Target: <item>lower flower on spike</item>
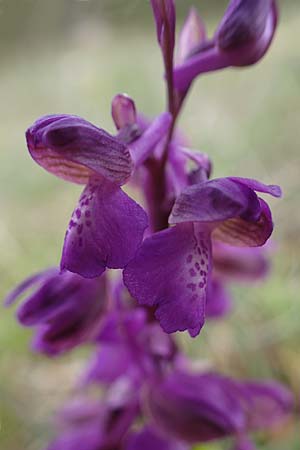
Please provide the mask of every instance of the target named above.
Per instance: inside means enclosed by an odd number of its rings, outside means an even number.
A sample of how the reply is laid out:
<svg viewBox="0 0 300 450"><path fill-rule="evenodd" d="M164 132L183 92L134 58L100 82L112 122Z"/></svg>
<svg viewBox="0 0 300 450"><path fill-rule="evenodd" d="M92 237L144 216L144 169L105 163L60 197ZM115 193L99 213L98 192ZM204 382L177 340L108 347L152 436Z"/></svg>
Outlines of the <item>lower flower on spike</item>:
<svg viewBox="0 0 300 450"><path fill-rule="evenodd" d="M124 271L124 281L132 296L142 305L155 306L156 316L164 330L169 333L188 330L191 336L196 336L204 325L208 285L210 281L212 252L211 247L212 239L217 239L232 245L243 246L262 246L271 235L273 228L271 213L267 204L255 194L255 190L279 197L281 193L279 186L267 186L257 181L240 178L221 178L192 185L183 190L175 202L169 220L175 227L156 233L145 240Z"/></svg>

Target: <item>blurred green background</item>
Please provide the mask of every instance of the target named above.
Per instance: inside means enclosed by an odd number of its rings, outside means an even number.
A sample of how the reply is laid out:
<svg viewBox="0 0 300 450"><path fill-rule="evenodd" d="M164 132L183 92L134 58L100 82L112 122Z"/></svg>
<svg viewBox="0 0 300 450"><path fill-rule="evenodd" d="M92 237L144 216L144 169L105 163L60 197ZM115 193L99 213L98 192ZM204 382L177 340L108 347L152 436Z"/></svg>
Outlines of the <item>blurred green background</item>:
<svg viewBox="0 0 300 450"><path fill-rule="evenodd" d="M31 160L25 147L24 130L40 115L59 112L75 113L113 132L110 110L110 100L117 92L126 92L135 99L138 109L151 116L164 109L164 91L161 60L155 37L149 2L145 0L94 0L0 0L0 196L1 204L0 227L0 290L1 298L18 282L34 271L58 263L65 229L80 191L79 187L64 182L46 173ZM279 183L285 192L282 200L270 200L276 225L274 236L274 260L272 276L263 284L235 288L235 309L231 317L224 322L208 323L200 337L191 343L187 339L183 344L196 359L202 359L229 374L244 377L273 377L288 384L299 394L300 368L299 350L300 340L299 310L300 272L300 210L299 205L300 183L300 125L300 64L298 42L300 23L300 4L295 0L281 2L281 20L274 44L264 60L258 66L241 70L229 70L204 77L196 82L180 121L193 147L209 153L214 162L216 176L234 175L255 177L267 183ZM0 320L0 448L4 450L41 450L51 431L52 414L73 389L74 382L84 363L86 353L80 350L64 358L49 360L31 354L28 348L31 333L19 327L14 318L14 310L1 310ZM258 447L265 450L300 449L300 442L297 430L298 424L290 423L275 432L258 436ZM212 33L226 5L226 1L199 0L194 2L178 0L179 25L190 4L196 4ZM204 447L217 450L219 445Z"/></svg>

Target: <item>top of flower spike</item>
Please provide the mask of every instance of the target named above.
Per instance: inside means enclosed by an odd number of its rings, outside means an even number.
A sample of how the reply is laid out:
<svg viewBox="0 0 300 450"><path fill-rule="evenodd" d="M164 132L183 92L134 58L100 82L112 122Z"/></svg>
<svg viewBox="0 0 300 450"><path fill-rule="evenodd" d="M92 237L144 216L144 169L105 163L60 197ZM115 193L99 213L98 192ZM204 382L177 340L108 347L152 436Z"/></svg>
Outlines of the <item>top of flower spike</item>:
<svg viewBox="0 0 300 450"><path fill-rule="evenodd" d="M185 91L196 77L201 74L233 66L239 67L254 64L260 60L265 54L271 43L277 26L278 12L275 0L232 0L229 5L219 26L218 27L213 39L200 44L199 48L193 50L190 58L186 59L184 63L176 67L174 71L174 84L177 89L181 91Z"/></svg>
<svg viewBox="0 0 300 450"><path fill-rule="evenodd" d="M167 48L173 51L175 42L175 29L176 15L174 1L172 0L151 0L153 10L156 23L157 34L157 38L159 43L165 52ZM165 40L170 40L169 42L165 42Z"/></svg>
<svg viewBox="0 0 300 450"><path fill-rule="evenodd" d="M256 40L260 38L264 32L267 24L270 11L273 1L271 0L233 0L229 5L217 30L216 35L216 39L219 47L225 50L232 50Z"/></svg>
<svg viewBox="0 0 300 450"><path fill-rule="evenodd" d="M125 144L98 127L79 117L71 115L49 115L38 119L26 132L27 145L30 153L34 160L48 171L63 179L85 185L93 174L103 177L117 184L124 184L131 174L133 166L129 150Z"/></svg>

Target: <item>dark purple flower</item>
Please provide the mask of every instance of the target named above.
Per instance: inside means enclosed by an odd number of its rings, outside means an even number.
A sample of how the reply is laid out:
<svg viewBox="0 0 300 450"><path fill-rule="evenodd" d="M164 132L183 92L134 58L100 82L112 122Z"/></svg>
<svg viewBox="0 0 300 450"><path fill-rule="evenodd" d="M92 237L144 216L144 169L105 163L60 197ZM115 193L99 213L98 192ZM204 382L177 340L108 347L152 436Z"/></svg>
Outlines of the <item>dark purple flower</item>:
<svg viewBox="0 0 300 450"><path fill-rule="evenodd" d="M115 268L122 268L133 256L137 247L141 241L148 222L146 214L142 208L122 191L119 186L127 181L133 169L133 164L128 147L119 140L81 118L75 116L59 115L42 117L33 126L29 128L26 134L29 151L36 162L52 173L64 179L78 183L87 184L74 211L66 234L61 263L61 267L89 278L100 276L104 271L106 267Z"/></svg>
<svg viewBox="0 0 300 450"><path fill-rule="evenodd" d="M230 379L216 374L193 375L186 373L174 372L163 381L146 387L144 394L145 409L153 424L168 435L189 442L203 442L225 437L242 431L246 426L246 420L242 405L244 398L243 392L237 383Z"/></svg>
<svg viewBox="0 0 300 450"><path fill-rule="evenodd" d="M207 318L215 319L223 317L229 313L232 307L232 300L230 295L226 289L223 282L216 277L212 276L212 278L208 286L207 293L205 313Z"/></svg>
<svg viewBox="0 0 300 450"><path fill-rule="evenodd" d="M136 308L126 311L114 311L108 315L102 324L101 330L97 337L97 341L100 345L99 349L93 357L83 377L83 383L99 383L110 384L120 378L126 376L135 381L136 387L140 386L145 381L145 377L152 377L154 373L166 366L172 364L176 355L176 347L170 336L164 333L159 325L155 322L149 322L146 309L141 308Z"/></svg>
<svg viewBox="0 0 300 450"><path fill-rule="evenodd" d="M214 373L192 374L174 371L162 381L151 384L145 387L144 394L145 410L154 425L169 436L189 442L203 442L234 435L240 435L266 427L271 427L287 419L293 410L293 399L291 393L283 386L269 382L240 382Z"/></svg>
<svg viewBox="0 0 300 450"><path fill-rule="evenodd" d="M156 429L146 426L141 431L131 434L127 440L126 445L126 450L183 450L189 450L189 445L173 439L171 439L161 435Z"/></svg>
<svg viewBox="0 0 300 450"><path fill-rule="evenodd" d="M218 278L227 281L253 281L263 279L269 271L269 267L270 265L266 255L266 247L235 247L231 245L225 244L218 241L213 241L213 256L214 272Z"/></svg>
<svg viewBox="0 0 300 450"><path fill-rule="evenodd" d="M139 411L136 394L133 385L126 380L121 380L113 385L105 394L104 398L99 402L88 400L81 400L66 407L59 416L58 425L62 430L58 437L47 448L47 450L105 450L117 448L121 450L127 450L123 445L126 435Z"/></svg>
<svg viewBox="0 0 300 450"><path fill-rule="evenodd" d="M293 396L289 390L277 382L268 380L269 381L249 381L242 384L249 399L249 402L246 408L247 422L247 429L250 431L277 426L287 418L293 410L294 404Z"/></svg>
<svg viewBox="0 0 300 450"><path fill-rule="evenodd" d="M175 226L146 238L124 271L124 282L132 296L141 304L156 307L156 317L166 333L187 330L193 336L198 335L204 323L207 289L210 279L212 262L211 239L217 239L232 245L245 246L262 246L272 233L273 227L271 213L267 204L257 196L254 190L278 197L282 194L278 186L267 186L257 181L232 177L212 180L189 186L183 190L176 200L168 221Z"/></svg>
<svg viewBox="0 0 300 450"><path fill-rule="evenodd" d="M33 343L34 350L51 355L60 354L88 341L92 341L98 332L107 307L106 286L106 281L105 277L88 280L70 272L60 274L58 269L54 268L40 273L20 284L7 298L8 303L14 302L31 287L32 291L17 310L17 317L22 325L36 328L36 333Z"/></svg>
<svg viewBox="0 0 300 450"><path fill-rule="evenodd" d="M185 62L174 69L174 85L179 91L184 91L188 88L195 77L201 74L220 69L232 66L247 66L256 63L264 56L272 41L277 26L278 14L277 8L275 0L231 0L222 20L212 40L201 43L198 49L194 49Z"/></svg>

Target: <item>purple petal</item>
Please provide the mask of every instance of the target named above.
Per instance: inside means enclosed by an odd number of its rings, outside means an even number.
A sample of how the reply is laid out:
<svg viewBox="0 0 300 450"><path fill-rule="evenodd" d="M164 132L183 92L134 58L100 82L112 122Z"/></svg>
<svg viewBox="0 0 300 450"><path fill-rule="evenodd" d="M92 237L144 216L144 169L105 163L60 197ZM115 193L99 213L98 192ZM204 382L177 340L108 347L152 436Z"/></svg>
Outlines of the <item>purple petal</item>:
<svg viewBox="0 0 300 450"><path fill-rule="evenodd" d="M221 178L187 187L176 200L169 219L169 223L173 224L185 222L197 222L212 223L212 224L243 215L247 216L248 220L258 220L261 210L259 201L253 190L242 184L231 180L227 178Z"/></svg>
<svg viewBox="0 0 300 450"><path fill-rule="evenodd" d="M269 270L270 265L267 257L265 248L257 247L253 247L249 248L245 247L236 247L218 242L214 241L213 244L213 253L214 273L216 273L218 277L230 281L234 280L241 281L254 281L265 277Z"/></svg>
<svg viewBox="0 0 300 450"><path fill-rule="evenodd" d="M207 281L210 273L211 257L211 247L209 234L198 229L196 225L187 223L157 233L146 239L138 250L135 257L126 267L124 271L124 282L132 296L141 304L156 307L156 316L164 330L169 333L188 329L194 337L198 334L204 323Z"/></svg>
<svg viewBox="0 0 300 450"><path fill-rule="evenodd" d="M189 450L190 447L186 444L180 442L173 439L170 439L160 435L156 429L148 427L144 427L141 431L130 435L126 443L124 450L180 450Z"/></svg>
<svg viewBox="0 0 300 450"><path fill-rule="evenodd" d="M126 145L103 130L76 116L56 115L42 117L37 121L27 130L26 135L27 143L29 151L34 160L48 171L63 179L81 184L86 184L90 176L97 174L109 180L118 184L124 184L126 180L130 177L132 169L132 163L129 151Z"/></svg>
<svg viewBox="0 0 300 450"><path fill-rule="evenodd" d="M292 393L287 388L280 384L273 381L268 381L264 382L249 382L243 383L244 388L245 388L250 400L248 414L248 430L256 430L268 427L272 427L276 426L287 419L292 414L294 405L294 399Z"/></svg>
<svg viewBox="0 0 300 450"><path fill-rule="evenodd" d="M112 115L115 125L118 130L131 125L135 124L137 119L136 114L136 110L134 101L126 94L118 94L113 98L112 103Z"/></svg>
<svg viewBox="0 0 300 450"><path fill-rule="evenodd" d="M102 430L98 429L94 426L95 427L87 427L67 431L59 437L53 442L48 446L46 450L99 450L103 444Z"/></svg>
<svg viewBox="0 0 300 450"><path fill-rule="evenodd" d="M207 295L206 310L206 317L210 318L214 318L214 319L223 317L229 313L232 307L232 302L231 298L229 294L226 290L223 283L214 277L209 284L208 289Z"/></svg>
<svg viewBox="0 0 300 450"><path fill-rule="evenodd" d="M127 373L133 363L132 356L130 350L126 345L110 344L102 344L101 348L93 358L88 367L83 380L84 383L111 383Z"/></svg>
<svg viewBox="0 0 300 450"><path fill-rule="evenodd" d="M216 35L217 45L224 51L231 51L240 49L244 49L250 46L251 44L257 48L257 51L265 52L269 46L274 34L277 20L277 13L275 1L270 0L231 0L231 1L217 30Z"/></svg>
<svg viewBox="0 0 300 450"><path fill-rule="evenodd" d="M92 280L87 280L76 275L64 273L55 279L51 280L52 286L51 290L49 283L46 287L46 291L41 288L36 294L35 298L28 299L26 309L19 312L19 318L28 324L38 325L37 331L33 343L33 347L36 351L44 353L49 356L58 355L86 342L94 340L99 331L107 306L107 301L104 277ZM67 282L60 289L55 286L61 283L59 278L64 278L68 276Z"/></svg>
<svg viewBox="0 0 300 450"><path fill-rule="evenodd" d="M27 278L18 285L5 297L4 302L4 306L6 307L11 306L14 302L18 300L20 296L26 292L29 289L35 285L40 282L45 278L47 278L48 274L58 270L54 269L50 268L52 269L47 269L38 273L35 274Z"/></svg>
<svg viewBox="0 0 300 450"><path fill-rule="evenodd" d="M70 309L70 302L74 302L83 292L83 299L86 295L95 294L93 290L97 287L96 283L88 283L85 279L74 274L68 273L60 274L58 269L50 269L45 274L40 284L32 294L22 303L17 312L18 320L25 326L31 326L47 322L57 315L58 312L66 309Z"/></svg>
<svg viewBox="0 0 300 450"><path fill-rule="evenodd" d="M278 15L277 7L275 1L267 0L232 0L217 31L213 40L206 45L200 46L197 53L192 56L182 64L175 68L173 73L174 81L174 86L181 91L185 91L198 75L232 66L245 66L253 64L259 61L266 53L273 39L277 25Z"/></svg>
<svg viewBox="0 0 300 450"><path fill-rule="evenodd" d="M277 185L265 185L265 184L253 179L237 177L229 177L230 180L241 183L242 184L255 191L259 192L266 193L275 197L279 198L283 195L282 194L281 188Z"/></svg>
<svg viewBox="0 0 300 450"><path fill-rule="evenodd" d="M216 374L193 375L186 373L174 372L161 382L151 385L146 389L144 397L145 409L154 425L159 429L173 437L188 442L204 442L224 437L245 430L245 416L242 405L244 399L242 389L234 381Z"/></svg>
<svg viewBox="0 0 300 450"><path fill-rule="evenodd" d="M78 206L74 211L66 234L61 263L61 270L66 269L88 278L99 276L103 273L106 267L113 268L123 268L134 255L143 238L143 234L147 226L147 216L143 209L114 184L104 180L92 179L84 190L80 198Z"/></svg>
<svg viewBox="0 0 300 450"><path fill-rule="evenodd" d="M246 220L240 217L229 219L218 225L218 227L213 230L213 238L234 246L242 246L255 247L264 245L271 235L273 231L273 224L271 212L266 202L259 198L259 202L261 206L261 213L259 219L255 222Z"/></svg>
<svg viewBox="0 0 300 450"><path fill-rule="evenodd" d="M152 123L148 126L139 139L133 142L130 146L130 150L132 158L135 164L135 167L139 167L151 154L158 143L164 138L168 131L171 124L172 118L171 114L165 112L160 115L154 119Z"/></svg>
<svg viewBox="0 0 300 450"><path fill-rule="evenodd" d="M192 7L189 12L182 29L179 37L178 48L178 56L177 60L178 64L183 63L196 47L200 45L206 38L206 33L205 26L203 22L196 9Z"/></svg>

